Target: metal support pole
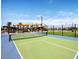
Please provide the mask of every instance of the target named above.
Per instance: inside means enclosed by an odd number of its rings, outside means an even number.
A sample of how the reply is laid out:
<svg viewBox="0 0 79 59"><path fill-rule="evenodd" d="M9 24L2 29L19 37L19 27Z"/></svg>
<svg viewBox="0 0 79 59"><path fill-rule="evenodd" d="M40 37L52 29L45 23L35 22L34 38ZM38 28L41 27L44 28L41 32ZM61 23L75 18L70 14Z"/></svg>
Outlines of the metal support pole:
<svg viewBox="0 0 79 59"><path fill-rule="evenodd" d="M53 26L53 35L54 33L54 24Z"/></svg>
<svg viewBox="0 0 79 59"><path fill-rule="evenodd" d="M62 26L62 37L63 35L63 24Z"/></svg>
<svg viewBox="0 0 79 59"><path fill-rule="evenodd" d="M72 33L73 31L73 22L72 24Z"/></svg>
<svg viewBox="0 0 79 59"><path fill-rule="evenodd" d="M9 41L11 41L11 35L9 33Z"/></svg>
<svg viewBox="0 0 79 59"><path fill-rule="evenodd" d="M48 25L47 28L46 37L48 34Z"/></svg>
<svg viewBox="0 0 79 59"><path fill-rule="evenodd" d="M76 24L74 24L74 37L76 37Z"/></svg>
<svg viewBox="0 0 79 59"><path fill-rule="evenodd" d="M43 21L43 17L41 15L41 26L42 28Z"/></svg>
<svg viewBox="0 0 79 59"><path fill-rule="evenodd" d="M43 33L43 27L42 29L43 25L43 17L41 15L41 29Z"/></svg>

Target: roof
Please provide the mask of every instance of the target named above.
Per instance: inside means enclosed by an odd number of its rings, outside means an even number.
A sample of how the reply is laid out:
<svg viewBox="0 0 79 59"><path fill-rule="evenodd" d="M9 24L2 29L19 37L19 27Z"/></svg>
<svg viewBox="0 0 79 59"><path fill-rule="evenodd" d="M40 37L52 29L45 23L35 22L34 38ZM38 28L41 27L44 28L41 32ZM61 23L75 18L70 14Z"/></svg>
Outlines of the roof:
<svg viewBox="0 0 79 59"><path fill-rule="evenodd" d="M41 26L41 24L16 24L16 26ZM46 24L42 24L42 26L48 26Z"/></svg>

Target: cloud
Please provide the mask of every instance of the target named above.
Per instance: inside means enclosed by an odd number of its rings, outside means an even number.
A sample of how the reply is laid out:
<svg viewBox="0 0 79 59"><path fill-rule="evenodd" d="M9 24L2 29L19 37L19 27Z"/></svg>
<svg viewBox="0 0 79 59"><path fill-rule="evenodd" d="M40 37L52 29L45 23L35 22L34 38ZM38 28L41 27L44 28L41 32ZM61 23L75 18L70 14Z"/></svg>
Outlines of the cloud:
<svg viewBox="0 0 79 59"><path fill-rule="evenodd" d="M71 26L72 22L74 24L78 24L78 18L70 19L71 18L59 19L61 18L57 19L50 18L46 20L44 18L43 23L43 24L52 25L69 25L70 24ZM24 24L41 24L41 20L39 19L21 19L19 20L12 20L14 21L11 20L5 21L5 23L10 22L12 22L12 24L17 24L21 22Z"/></svg>
<svg viewBox="0 0 79 59"><path fill-rule="evenodd" d="M43 15L36 15L36 18L40 19L41 17L41 16L45 19L47 19L51 16Z"/></svg>
<svg viewBox="0 0 79 59"><path fill-rule="evenodd" d="M17 17L19 18L24 17L29 17L29 15L28 14L16 13L8 13L8 17Z"/></svg>
<svg viewBox="0 0 79 59"><path fill-rule="evenodd" d="M58 11L58 14L61 15L73 15L75 13L71 12L67 12L63 11Z"/></svg>
<svg viewBox="0 0 79 59"><path fill-rule="evenodd" d="M36 15L37 18L43 16L41 15Z"/></svg>
<svg viewBox="0 0 79 59"><path fill-rule="evenodd" d="M9 20L4 23L11 22L13 23L11 24L17 24L21 22L21 23L26 24L40 24L42 22L39 20L35 20L25 19L22 19L18 20L12 20L14 21L10 20Z"/></svg>
<svg viewBox="0 0 79 59"><path fill-rule="evenodd" d="M75 13L73 12L61 11L59 11L56 13L56 17L66 18L68 18L66 17L71 18L75 17Z"/></svg>
<svg viewBox="0 0 79 59"><path fill-rule="evenodd" d="M44 24L45 23L49 25L63 25L61 24L65 25L75 23L73 24L78 24L78 20L79 19L75 18L73 20L69 18L61 19L55 19L51 18L51 19L44 20Z"/></svg>
<svg viewBox="0 0 79 59"><path fill-rule="evenodd" d="M73 12L66 12L66 11L57 11L57 13L55 14L55 16L50 16L50 15L42 15L43 16L43 23L48 25L62 25L63 24L63 25L68 25L68 24L71 24L74 23L74 24L78 24L78 17L76 17L74 16L74 18L72 17L74 14ZM41 23L40 17L41 15L39 14L38 15L35 15L35 17L36 19L34 19L30 17L30 19L27 19L27 17L26 18L24 18L25 15L27 16L30 16L25 14L21 14L21 16L19 15L19 17L17 18L12 19L11 17L10 18L7 18L7 20L4 19L4 20L2 20L2 25L4 23L4 24L7 24L7 22L12 22L13 24L18 24L20 22L24 23L24 24L27 24L28 23L28 24L36 24L37 23L37 24L40 24ZM16 14L10 14L10 15L16 15ZM57 16L55 17L55 16ZM23 17L23 18L22 18Z"/></svg>

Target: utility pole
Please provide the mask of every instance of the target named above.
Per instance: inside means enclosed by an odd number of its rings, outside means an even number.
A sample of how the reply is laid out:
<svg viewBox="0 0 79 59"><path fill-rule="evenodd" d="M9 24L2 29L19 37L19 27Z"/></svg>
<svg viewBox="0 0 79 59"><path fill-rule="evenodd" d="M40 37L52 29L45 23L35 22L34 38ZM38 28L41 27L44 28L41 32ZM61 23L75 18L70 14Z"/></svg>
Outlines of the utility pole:
<svg viewBox="0 0 79 59"><path fill-rule="evenodd" d="M41 15L41 29L43 33L43 26L42 28L43 24L43 17Z"/></svg>
<svg viewBox="0 0 79 59"><path fill-rule="evenodd" d="M43 16L41 16L41 26L42 28L43 20Z"/></svg>

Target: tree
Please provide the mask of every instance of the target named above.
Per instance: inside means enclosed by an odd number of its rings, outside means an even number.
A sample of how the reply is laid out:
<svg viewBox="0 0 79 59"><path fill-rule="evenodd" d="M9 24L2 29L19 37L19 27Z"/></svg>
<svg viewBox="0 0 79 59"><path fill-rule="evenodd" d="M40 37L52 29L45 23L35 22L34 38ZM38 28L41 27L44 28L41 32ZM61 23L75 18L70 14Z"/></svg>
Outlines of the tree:
<svg viewBox="0 0 79 59"><path fill-rule="evenodd" d="M7 25L7 27L10 27L12 23L10 22L8 22Z"/></svg>
<svg viewBox="0 0 79 59"><path fill-rule="evenodd" d="M13 31L12 29L13 33L16 32L16 25L13 25Z"/></svg>
<svg viewBox="0 0 79 59"><path fill-rule="evenodd" d="M21 31L21 27L22 23L20 22L19 24L20 28Z"/></svg>
<svg viewBox="0 0 79 59"><path fill-rule="evenodd" d="M11 29L11 24L13 23L9 22L7 23L8 33L9 33Z"/></svg>
<svg viewBox="0 0 79 59"><path fill-rule="evenodd" d="M22 25L21 21L19 24L20 25Z"/></svg>
<svg viewBox="0 0 79 59"><path fill-rule="evenodd" d="M22 23L21 22L19 24L21 30L21 28Z"/></svg>

